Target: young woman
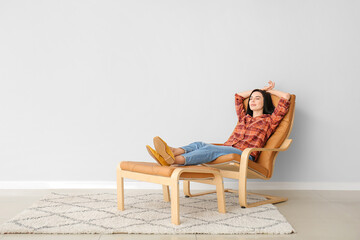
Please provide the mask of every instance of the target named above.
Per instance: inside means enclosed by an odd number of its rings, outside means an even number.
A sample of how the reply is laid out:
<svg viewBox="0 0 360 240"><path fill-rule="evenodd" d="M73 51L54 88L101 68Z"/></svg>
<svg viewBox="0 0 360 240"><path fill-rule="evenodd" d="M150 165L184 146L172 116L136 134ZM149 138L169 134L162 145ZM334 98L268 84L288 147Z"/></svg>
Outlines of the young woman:
<svg viewBox="0 0 360 240"><path fill-rule="evenodd" d="M154 142L155 150L148 145L146 147L149 153L159 164L164 165L178 164L179 165L195 165L210 162L223 155L234 153L241 155L244 148L259 148L263 147L268 139L275 130L288 111L290 104L290 94L280 91L274 90L275 82L269 81L269 86L262 88L235 94L235 101L236 111L238 118L238 122L233 132L227 141L222 145L215 145L203 142L194 142L185 146L177 148L170 147L158 136L154 138ZM280 98L278 105L275 109L270 94L274 94ZM261 152L252 152L249 158L251 160L256 161ZM243 99L250 97L246 113L243 104Z"/></svg>

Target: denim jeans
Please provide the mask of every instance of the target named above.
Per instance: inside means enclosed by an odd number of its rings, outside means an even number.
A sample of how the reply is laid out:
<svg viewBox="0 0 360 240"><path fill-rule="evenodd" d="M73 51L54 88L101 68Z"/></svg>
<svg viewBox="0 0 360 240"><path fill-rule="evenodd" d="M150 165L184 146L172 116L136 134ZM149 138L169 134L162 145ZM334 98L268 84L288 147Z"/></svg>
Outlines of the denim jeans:
<svg viewBox="0 0 360 240"><path fill-rule="evenodd" d="M180 148L184 149L185 153L181 155L185 158L185 162L184 165L196 165L209 162L214 160L219 157L223 155L234 153L241 155L242 151L238 149L231 146L219 146L206 143L199 141L198 142L194 142L188 145L181 147ZM250 155L249 159L254 161L254 157Z"/></svg>

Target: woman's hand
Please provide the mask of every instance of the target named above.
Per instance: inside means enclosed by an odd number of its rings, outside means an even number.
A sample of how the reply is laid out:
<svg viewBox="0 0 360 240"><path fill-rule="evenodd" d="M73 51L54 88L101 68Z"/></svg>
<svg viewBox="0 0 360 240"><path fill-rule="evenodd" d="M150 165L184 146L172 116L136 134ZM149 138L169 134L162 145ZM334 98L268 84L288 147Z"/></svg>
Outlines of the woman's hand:
<svg viewBox="0 0 360 240"><path fill-rule="evenodd" d="M281 97L287 99L285 100L289 100L291 97L292 96L288 93L283 92L278 90L273 90L273 89L275 85L275 83L270 80L268 83L269 83L269 86L263 88L262 90L264 90L271 94L275 95L281 98Z"/></svg>
<svg viewBox="0 0 360 240"><path fill-rule="evenodd" d="M275 87L275 83L270 80L269 80L268 84L270 85L268 86L264 86L266 87L262 88L262 90L267 91L271 90Z"/></svg>

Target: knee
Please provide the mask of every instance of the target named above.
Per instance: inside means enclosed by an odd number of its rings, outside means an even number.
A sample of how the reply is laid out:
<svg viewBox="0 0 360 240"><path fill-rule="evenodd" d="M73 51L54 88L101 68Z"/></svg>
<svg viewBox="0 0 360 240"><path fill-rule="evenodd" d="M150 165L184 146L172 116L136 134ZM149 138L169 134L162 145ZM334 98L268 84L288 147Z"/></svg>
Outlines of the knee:
<svg viewBox="0 0 360 240"><path fill-rule="evenodd" d="M207 143L206 144L205 142L203 147L209 149L217 149L218 146Z"/></svg>
<svg viewBox="0 0 360 240"><path fill-rule="evenodd" d="M204 147L206 144L204 142L200 141L197 141L192 143L196 144L198 147Z"/></svg>

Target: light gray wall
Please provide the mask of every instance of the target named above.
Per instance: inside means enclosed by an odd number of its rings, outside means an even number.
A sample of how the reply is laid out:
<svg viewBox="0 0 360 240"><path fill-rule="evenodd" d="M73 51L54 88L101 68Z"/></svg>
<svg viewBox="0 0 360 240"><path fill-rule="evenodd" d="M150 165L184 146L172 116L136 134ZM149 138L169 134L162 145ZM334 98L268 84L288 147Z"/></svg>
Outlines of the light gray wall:
<svg viewBox="0 0 360 240"><path fill-rule="evenodd" d="M230 135L236 123L234 93L261 87L269 80L275 81L276 89L297 95L296 116L292 133L293 144L287 152L279 154L272 181L327 182L360 182L358 154L359 122L360 30L359 1L234 1L210 1L206 0L176 1L161 0L123 1L19 1L1 0L0 5L0 154L1 168L0 181L114 181L116 164L121 160L154 162L145 149L146 144L152 145L152 138L158 135L174 147L197 141L224 143Z"/></svg>

